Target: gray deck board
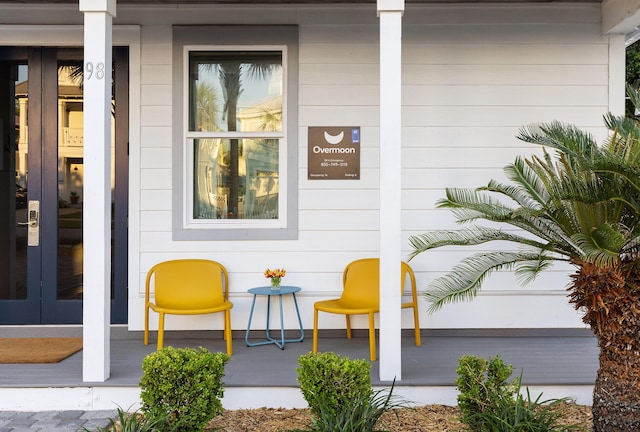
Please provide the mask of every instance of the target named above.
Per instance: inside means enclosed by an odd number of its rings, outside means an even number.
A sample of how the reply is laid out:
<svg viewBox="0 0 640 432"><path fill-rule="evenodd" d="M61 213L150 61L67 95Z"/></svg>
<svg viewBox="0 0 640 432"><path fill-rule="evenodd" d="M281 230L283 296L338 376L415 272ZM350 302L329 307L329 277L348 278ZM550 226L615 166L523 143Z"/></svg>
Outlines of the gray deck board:
<svg viewBox="0 0 640 432"><path fill-rule="evenodd" d="M464 331L424 331L422 347L416 347L412 336L408 334L402 338L402 379L395 385L453 386L459 357L465 354L473 354L485 357L499 355L514 367L514 374L521 374L524 385L593 385L598 367L598 349L596 341L589 333L546 330L542 331L529 330L525 331ZM155 337L148 346L143 345L141 333L135 333L127 338L111 337L111 376L105 383L87 383L82 381L82 350L57 364L0 364L0 387L22 388L26 387L137 386L142 375L141 364L144 357L155 350ZM225 370L224 382L227 387L256 386L261 387L298 386L296 369L299 356L311 351L311 332L307 331L305 341L298 343L288 343L283 351L273 345L246 347L244 337L234 335L233 345L234 353ZM332 336L319 338L319 351L330 351L353 358L368 358L368 340L366 336L350 339ZM180 347L204 347L212 351L225 351L225 344L220 337L192 337L173 334L166 337L165 344ZM378 362L373 362L371 372L372 384L381 384L378 378Z"/></svg>

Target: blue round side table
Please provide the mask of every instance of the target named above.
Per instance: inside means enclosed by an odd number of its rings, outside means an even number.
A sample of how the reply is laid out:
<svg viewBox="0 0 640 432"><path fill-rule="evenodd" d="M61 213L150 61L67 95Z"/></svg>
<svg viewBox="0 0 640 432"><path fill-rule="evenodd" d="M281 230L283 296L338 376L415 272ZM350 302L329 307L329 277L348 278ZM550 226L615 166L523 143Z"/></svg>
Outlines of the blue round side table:
<svg viewBox="0 0 640 432"><path fill-rule="evenodd" d="M245 338L246 345L251 347L261 345L274 344L283 350L286 342L301 342L304 338L304 332L296 297L296 293L302 290L296 286L280 286L279 289L275 289L270 286L262 286L249 289L248 292L253 295L253 299L247 327ZM249 343L249 337L256 299L259 296L267 296L266 340L258 342ZM282 299L282 295L292 295L295 307L300 330L300 337L297 339L285 339L284 332L284 325ZM278 339L271 336L269 324L270 320L270 304L272 296L278 296L280 313L280 338Z"/></svg>

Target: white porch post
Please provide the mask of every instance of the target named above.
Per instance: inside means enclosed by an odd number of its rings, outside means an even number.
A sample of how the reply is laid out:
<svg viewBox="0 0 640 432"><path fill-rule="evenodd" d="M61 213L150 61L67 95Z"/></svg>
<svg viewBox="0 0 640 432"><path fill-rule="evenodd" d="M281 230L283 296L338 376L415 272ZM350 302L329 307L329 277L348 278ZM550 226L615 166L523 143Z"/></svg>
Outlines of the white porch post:
<svg viewBox="0 0 640 432"><path fill-rule="evenodd" d="M401 299L400 295L401 229L401 70L401 42L402 16L404 9L404 0L377 0L377 7L380 24L380 265L380 336L379 377L381 381L401 380Z"/></svg>
<svg viewBox="0 0 640 432"><path fill-rule="evenodd" d="M111 102L112 68L112 20L116 12L116 0L79 0L79 10L84 13L84 159L83 228L84 258L83 285L84 289L83 306L83 382L102 382L108 380L110 373L110 317L111 229Z"/></svg>

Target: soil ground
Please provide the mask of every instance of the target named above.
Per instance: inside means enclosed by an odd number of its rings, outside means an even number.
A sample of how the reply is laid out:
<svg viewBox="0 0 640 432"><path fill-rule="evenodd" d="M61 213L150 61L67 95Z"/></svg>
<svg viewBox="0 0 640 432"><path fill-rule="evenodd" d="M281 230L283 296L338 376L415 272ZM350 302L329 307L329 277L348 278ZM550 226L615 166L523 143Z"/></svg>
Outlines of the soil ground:
<svg viewBox="0 0 640 432"><path fill-rule="evenodd" d="M277 432L307 429L311 425L309 409L283 409L261 408L245 410L230 410L225 412L211 421L207 430L211 431L218 430L222 432ZM391 432L457 432L466 430L457 418L460 414L458 408L441 405L427 405L421 407L397 409L390 413L385 414L377 426L379 430ZM559 407L563 412L563 425L582 425L585 431L591 430L591 407L572 404L563 404Z"/></svg>

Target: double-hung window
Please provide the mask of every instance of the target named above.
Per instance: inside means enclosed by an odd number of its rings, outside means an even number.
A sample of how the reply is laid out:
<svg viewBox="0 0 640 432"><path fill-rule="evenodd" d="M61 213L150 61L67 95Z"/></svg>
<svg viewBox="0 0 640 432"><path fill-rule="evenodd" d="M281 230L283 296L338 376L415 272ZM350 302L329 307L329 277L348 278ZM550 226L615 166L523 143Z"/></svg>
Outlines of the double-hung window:
<svg viewBox="0 0 640 432"><path fill-rule="evenodd" d="M210 27L203 33L201 28L194 34L194 28L178 27L175 31L174 57L180 51L181 79L180 86L181 110L179 148L174 148L174 157L179 151L181 164L174 172L174 239L288 239L297 236L297 168L295 75L298 69L290 57L298 52L291 35L297 35L295 28L285 27L264 28L240 27ZM272 37L265 37L270 31Z"/></svg>

